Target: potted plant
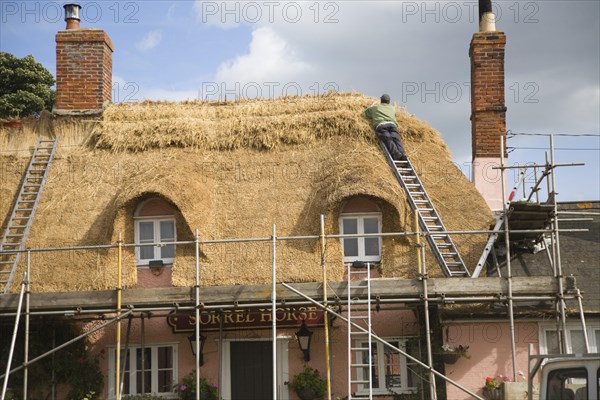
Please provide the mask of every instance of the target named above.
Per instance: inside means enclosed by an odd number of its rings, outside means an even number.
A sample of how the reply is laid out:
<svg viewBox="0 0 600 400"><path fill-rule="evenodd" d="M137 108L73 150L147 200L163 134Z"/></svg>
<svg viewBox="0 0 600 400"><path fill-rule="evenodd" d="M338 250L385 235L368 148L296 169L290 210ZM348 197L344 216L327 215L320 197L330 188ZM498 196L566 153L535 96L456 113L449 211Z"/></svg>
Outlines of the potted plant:
<svg viewBox="0 0 600 400"><path fill-rule="evenodd" d="M196 398L196 371L194 370L184 377L181 384L177 384L174 388L180 399L185 400L192 400ZM217 390L216 386L210 385L204 377L200 377L200 398L203 400L218 400Z"/></svg>
<svg viewBox="0 0 600 400"><path fill-rule="evenodd" d="M301 400L307 400L322 399L325 394L326 388L326 380L322 378L317 370L305 365L303 371L295 375L289 385L294 390Z"/></svg>
<svg viewBox="0 0 600 400"><path fill-rule="evenodd" d="M456 363L459 358L462 357L466 358L470 358L470 355L468 353L469 346L464 346L460 345L456 346L453 346L447 343L441 347L440 354L444 363L447 364L452 364Z"/></svg>
<svg viewBox="0 0 600 400"><path fill-rule="evenodd" d="M510 379L502 375L498 375L495 377L487 376L485 381L484 392L484 396L489 400L501 400L503 396L502 395L502 384L506 381L510 381Z"/></svg>

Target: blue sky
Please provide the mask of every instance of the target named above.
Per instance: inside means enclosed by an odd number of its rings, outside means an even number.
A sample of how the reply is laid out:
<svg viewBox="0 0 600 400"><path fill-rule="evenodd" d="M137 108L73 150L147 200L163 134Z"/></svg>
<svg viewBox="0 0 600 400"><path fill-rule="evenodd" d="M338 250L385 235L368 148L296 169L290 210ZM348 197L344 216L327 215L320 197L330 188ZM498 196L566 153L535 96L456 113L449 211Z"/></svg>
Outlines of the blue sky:
<svg viewBox="0 0 600 400"><path fill-rule="evenodd" d="M115 45L113 64L113 101L139 101L145 99L179 100L203 98L268 97L290 94L322 93L329 88L341 91L359 91L376 98L384 91L411 113L433 125L448 143L457 165L468 175L470 170L469 42L477 27L477 1L170 1L82 1L82 27L104 28ZM509 164L543 163L550 139L542 134L569 134L555 137L556 162L586 162L585 167L564 167L557 170L557 190L561 201L600 199L600 24L600 1L547 1L496 1L497 28L507 33L506 62L506 84L507 128L512 132L538 135L517 135L509 139ZM55 32L64 29L62 2L0 0L0 50L22 57L31 54L54 74L55 68Z"/></svg>

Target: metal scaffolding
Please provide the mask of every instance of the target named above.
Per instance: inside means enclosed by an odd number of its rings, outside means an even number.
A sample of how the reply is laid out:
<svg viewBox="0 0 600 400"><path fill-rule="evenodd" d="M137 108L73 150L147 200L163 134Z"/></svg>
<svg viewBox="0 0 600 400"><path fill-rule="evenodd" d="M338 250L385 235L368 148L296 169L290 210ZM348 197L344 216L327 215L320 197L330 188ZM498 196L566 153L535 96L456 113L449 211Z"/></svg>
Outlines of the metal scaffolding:
<svg viewBox="0 0 600 400"><path fill-rule="evenodd" d="M423 292L423 296L377 299L378 304L397 306L401 303L407 307L421 305L424 309L427 359L425 363L374 334L373 339L392 349L425 369L429 374L429 389L432 399L436 398L435 377L441 378L476 399L482 398L478 395L434 369L429 310L431 304L443 304L450 301L459 303L507 301L511 340L513 379L517 378L514 309L514 303L536 300L556 302L559 322L561 351L566 352L565 338L566 318L565 300L572 299L578 302L581 321L585 333L585 323L581 292L576 288L570 293L565 292L561 265L559 233L585 231L585 229L559 229L554 170L559 165L554 163L553 140L551 136L551 162L545 165L542 177L552 176L549 185L549 199L553 204L553 226L543 229L509 230L509 217L505 218L503 229L461 231L444 231L445 234L488 234L497 236L503 234L507 253L506 259L507 277L497 277L508 282L508 291L506 297L500 297L496 294L474 296L462 295L447 297L438 295L430 296L428 292L428 278L424 247L421 240L432 233L419 231L417 222L415 232L402 232L342 235L336 234L326 235L323 215L320 220L320 235L294 236L277 236L276 224L272 226L271 235L263 237L205 240L201 240L199 231L195 230L194 241L169 242L169 245L184 246L193 245L195 250L194 295L193 304L178 304L170 306L123 307L121 295L123 290L122 271L122 255L125 250L147 246L159 246L163 243L135 244L124 244L120 234L117 244L89 246L76 246L19 250L10 252L27 253L27 270L23 277L18 307L15 312L8 311L0 313L0 317L15 317L14 333L6 372L0 378L4 379L2 398L5 394L8 380L12 373L24 369L25 381L23 397L27 398L27 370L31 364L99 330L116 322L116 344L115 397L120 400L122 375L120 370L121 330L120 323L123 318L141 318L143 326L144 317L151 313L188 315L193 311L198 322L201 312L214 312L243 307L270 306L272 314L272 365L277 366L277 307L284 305L314 305L323 310L325 318L325 341L327 377L327 399L331 400L330 344L328 315L346 320L339 312L333 311L329 305L327 270L325 252L327 240L337 240L342 238L389 237L415 237L417 245L418 273ZM30 274L32 253L84 250L101 250L114 249L118 250L117 267L116 303L114 308L90 309L79 309L75 304L71 307L45 311L30 311ZM206 304L201 297L200 261L201 247L219 244L258 242L271 243L272 265L270 302L261 302ZM515 233L550 235L552 244L551 259L559 292L554 296L529 295L525 294L513 295L513 277L510 261L510 235ZM292 302L277 298L277 244L282 241L293 241L297 240L313 240L320 244L323 293L322 301L315 300L290 284L281 282L282 287L299 296L303 299ZM107 313L115 316L110 320L32 360L28 359L30 318L35 315L68 315L106 317ZM11 369L11 363L23 302L25 303L25 355L23 364ZM539 202L538 192L541 181L537 179L539 165L533 165L536 182L528 199L535 195ZM200 353L196 352L195 362L197 388L200 380ZM505 166L502 155L500 168L503 186L506 171L516 167ZM200 324L196 322L194 335L197 348L200 348ZM277 373L273 373L273 394L277 397L278 380ZM355 302L370 308L374 305L363 298ZM350 321L351 325L358 330L369 331L364 328ZM504 216L508 215L507 203L503 197ZM340 305L349 304L343 300L338 298L335 302ZM589 352L589 346L586 335L585 345ZM197 400L201 394L197 391Z"/></svg>

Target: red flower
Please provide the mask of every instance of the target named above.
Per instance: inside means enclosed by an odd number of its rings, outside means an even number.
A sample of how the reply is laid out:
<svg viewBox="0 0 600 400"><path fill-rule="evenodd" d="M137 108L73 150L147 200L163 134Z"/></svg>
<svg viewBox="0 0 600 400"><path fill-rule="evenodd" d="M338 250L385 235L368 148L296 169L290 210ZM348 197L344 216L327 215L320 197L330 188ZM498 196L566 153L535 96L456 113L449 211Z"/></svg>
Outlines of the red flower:
<svg viewBox="0 0 600 400"><path fill-rule="evenodd" d="M486 383L490 383L491 382L493 378L488 376L487 378L486 376Z"/></svg>

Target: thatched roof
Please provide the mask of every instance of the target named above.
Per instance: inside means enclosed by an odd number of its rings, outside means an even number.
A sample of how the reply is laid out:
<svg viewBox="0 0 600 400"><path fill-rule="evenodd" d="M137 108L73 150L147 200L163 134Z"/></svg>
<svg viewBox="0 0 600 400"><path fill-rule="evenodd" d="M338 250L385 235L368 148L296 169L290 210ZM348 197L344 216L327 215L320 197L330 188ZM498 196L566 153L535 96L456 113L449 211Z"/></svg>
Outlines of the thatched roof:
<svg viewBox="0 0 600 400"><path fill-rule="evenodd" d="M338 94L318 97L301 97L221 103L211 102L149 102L111 105L98 120L64 118L26 124L18 131L0 130L0 169L3 173L0 188L0 212L4 228L39 130L48 125L48 133L60 137L60 145L29 236L28 247L107 244L116 242L121 231L125 243L134 243L132 213L139 201L150 196L162 196L178 210L177 222L178 240L192 240L196 227L204 239L268 237L274 223L279 236L319 234L319 214L325 214L327 233L338 233L338 215L344 201L353 196L365 195L378 202L383 214L383 231L414 231L412 212L378 145L374 134L361 113L374 99L357 94ZM449 230L487 229L492 215L478 192L451 160L447 147L433 127L398 109L401 136L411 159ZM117 251L84 250L62 254L35 255L32 265L32 283L34 291L54 291L114 288ZM271 243L258 242L202 246L201 277L202 285L268 283L271 278ZM317 241L291 241L278 244L278 279L282 281L313 281L322 279ZM417 259L411 238L385 238L382 268L383 277L415 277ZM194 250L178 248L172 279L174 285L192 285L194 276ZM460 236L454 238L467 264L473 267L480 255L486 237ZM344 276L339 241L330 240L327 247L328 278L339 281ZM136 277L132 250L126 250L126 283L134 286ZM433 275L442 274L431 256L428 264Z"/></svg>

